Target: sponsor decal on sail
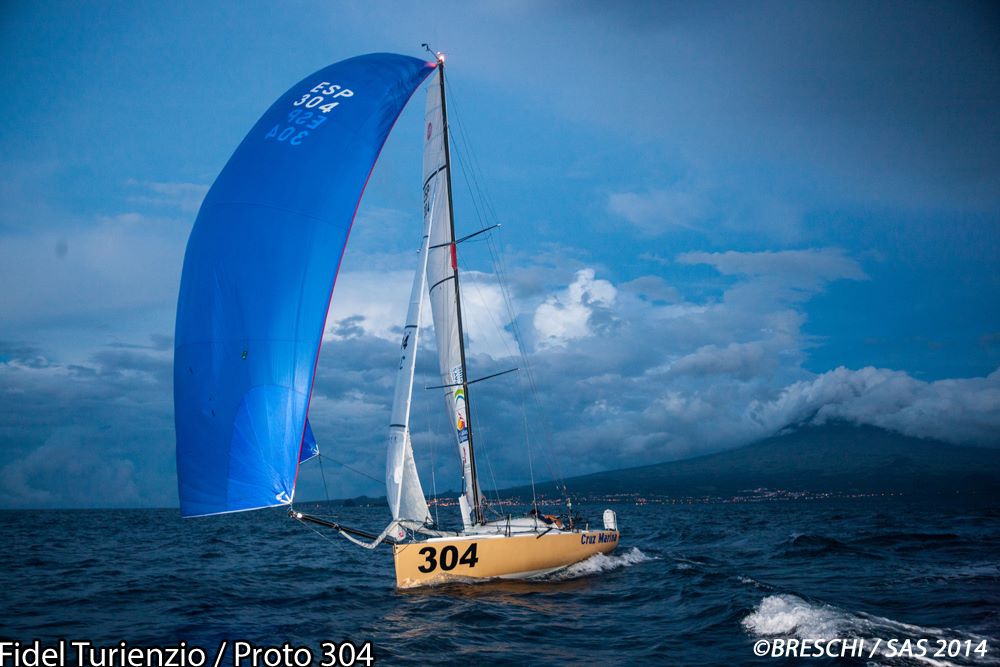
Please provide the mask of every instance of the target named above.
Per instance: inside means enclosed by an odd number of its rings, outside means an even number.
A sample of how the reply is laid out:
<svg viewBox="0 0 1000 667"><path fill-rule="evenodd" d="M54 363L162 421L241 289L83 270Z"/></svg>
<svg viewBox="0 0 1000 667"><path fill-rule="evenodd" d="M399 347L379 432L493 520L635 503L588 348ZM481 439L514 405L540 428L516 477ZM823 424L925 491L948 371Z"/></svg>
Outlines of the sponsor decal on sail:
<svg viewBox="0 0 1000 667"><path fill-rule="evenodd" d="M468 426L466 420L466 403L465 392L463 388L457 388L454 393L456 421L456 428L458 432L458 439L460 443L468 442Z"/></svg>

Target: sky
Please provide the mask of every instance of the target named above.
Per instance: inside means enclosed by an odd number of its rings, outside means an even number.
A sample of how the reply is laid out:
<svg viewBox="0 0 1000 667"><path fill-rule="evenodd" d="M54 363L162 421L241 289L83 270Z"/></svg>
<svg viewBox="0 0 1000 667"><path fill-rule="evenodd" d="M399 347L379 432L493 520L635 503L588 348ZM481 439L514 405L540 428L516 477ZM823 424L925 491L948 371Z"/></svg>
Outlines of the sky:
<svg viewBox="0 0 1000 667"><path fill-rule="evenodd" d="M500 221L502 228L461 248L471 377L512 368L520 334L535 391L525 371L473 386L478 461L487 487L684 458L743 445L797 424L842 420L973 446L1000 446L1000 13L991 3L449 2L11 2L0 5L0 428L0 508L176 506L172 388L173 327L183 251L202 198L240 140L269 105L292 84L331 62L381 50L421 56L423 42L447 54L455 157L455 205L458 234ZM384 454L398 342L420 237L421 100L404 110L367 187L334 293L309 416L325 458L326 491L315 465L301 473L298 499L383 494ZM425 490L459 489L458 465L436 385L432 335L425 335L413 408L413 441ZM498 248L513 310L507 313L489 249Z"/></svg>

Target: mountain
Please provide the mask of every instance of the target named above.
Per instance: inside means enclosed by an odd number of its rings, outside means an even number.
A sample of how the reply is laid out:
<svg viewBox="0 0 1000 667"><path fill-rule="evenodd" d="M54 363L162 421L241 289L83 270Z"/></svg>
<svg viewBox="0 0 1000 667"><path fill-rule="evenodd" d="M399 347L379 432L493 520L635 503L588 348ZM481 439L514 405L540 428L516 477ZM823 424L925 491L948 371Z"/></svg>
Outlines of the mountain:
<svg viewBox="0 0 1000 667"><path fill-rule="evenodd" d="M565 484L575 496L633 493L674 497L731 496L747 490L761 488L818 493L900 493L921 495L951 493L1000 496L1000 449L957 446L937 440L916 438L871 426L857 426L844 423L834 423L818 426L808 426L774 436L740 448L684 460L604 472L568 479ZM559 494L554 482L536 485L537 493L551 497ZM531 487L521 487L500 493L513 496L531 497Z"/></svg>

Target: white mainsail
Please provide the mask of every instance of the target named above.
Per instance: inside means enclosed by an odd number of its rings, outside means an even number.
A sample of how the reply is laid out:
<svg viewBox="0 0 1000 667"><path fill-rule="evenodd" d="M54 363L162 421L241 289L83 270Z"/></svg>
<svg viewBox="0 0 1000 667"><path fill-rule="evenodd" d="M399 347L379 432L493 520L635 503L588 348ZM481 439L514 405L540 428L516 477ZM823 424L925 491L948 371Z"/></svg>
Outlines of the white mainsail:
<svg viewBox="0 0 1000 667"><path fill-rule="evenodd" d="M386 478L387 498L394 520L402 522L412 528L430 522L430 515L415 464L409 430L409 423L422 305L428 261L428 246L437 196L433 196L424 210L424 233L421 250L421 264L415 274L401 343L400 362L397 374L390 426L389 441L386 464Z"/></svg>
<svg viewBox="0 0 1000 667"><path fill-rule="evenodd" d="M477 499L482 498L476 479L471 447L471 433L468 416L467 390L460 329L457 293L457 261L451 217L451 199L446 147L445 118L442 81L443 61L430 78L425 116L425 138L423 162L424 194L424 213L432 218L428 256L427 275L439 360L440 370L447 412L453 426L458 446L463 476L463 493L468 511L463 511L463 523L467 526L475 521ZM434 192L438 204L432 207L430 196Z"/></svg>

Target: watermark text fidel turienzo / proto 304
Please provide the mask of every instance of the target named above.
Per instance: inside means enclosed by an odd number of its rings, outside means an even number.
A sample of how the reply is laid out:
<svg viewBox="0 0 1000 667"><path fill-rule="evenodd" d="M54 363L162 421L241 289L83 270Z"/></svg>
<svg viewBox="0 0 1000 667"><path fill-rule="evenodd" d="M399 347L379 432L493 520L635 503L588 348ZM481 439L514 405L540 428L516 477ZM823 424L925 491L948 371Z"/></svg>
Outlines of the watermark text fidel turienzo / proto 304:
<svg viewBox="0 0 1000 667"><path fill-rule="evenodd" d="M349 641L338 642L326 641L319 642L317 647L295 646L286 642L278 646L258 645L242 640L223 640L213 652L182 642L161 646L134 646L123 640L114 645L98 646L89 641L63 640L48 644L35 640L30 642L0 641L0 667L90 667L97 665L104 667L220 667L307 667L315 665L322 667L353 667L357 665L372 667L375 663L374 647L371 641L356 643Z"/></svg>

